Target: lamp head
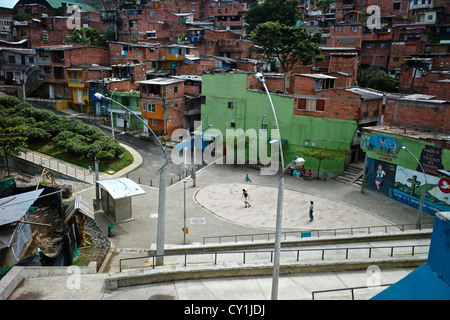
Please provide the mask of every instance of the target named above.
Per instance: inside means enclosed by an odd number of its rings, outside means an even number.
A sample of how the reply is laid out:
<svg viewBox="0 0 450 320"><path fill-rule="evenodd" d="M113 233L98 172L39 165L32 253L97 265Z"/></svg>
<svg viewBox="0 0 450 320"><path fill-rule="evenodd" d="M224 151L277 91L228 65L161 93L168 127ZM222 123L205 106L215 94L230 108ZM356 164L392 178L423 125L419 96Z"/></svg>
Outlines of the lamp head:
<svg viewBox="0 0 450 320"><path fill-rule="evenodd" d="M97 92L93 95L98 99L102 99L105 97L100 93Z"/></svg>
<svg viewBox="0 0 450 320"><path fill-rule="evenodd" d="M403 146L402 145L402 149L403 149L407 151L408 151L407 147Z"/></svg>
<svg viewBox="0 0 450 320"><path fill-rule="evenodd" d="M303 165L305 162L306 161L302 158L300 158L296 156L294 160L292 162L293 164L298 165Z"/></svg>
<svg viewBox="0 0 450 320"><path fill-rule="evenodd" d="M262 73L257 73L255 77L256 77L259 82L264 83L265 81L264 77Z"/></svg>

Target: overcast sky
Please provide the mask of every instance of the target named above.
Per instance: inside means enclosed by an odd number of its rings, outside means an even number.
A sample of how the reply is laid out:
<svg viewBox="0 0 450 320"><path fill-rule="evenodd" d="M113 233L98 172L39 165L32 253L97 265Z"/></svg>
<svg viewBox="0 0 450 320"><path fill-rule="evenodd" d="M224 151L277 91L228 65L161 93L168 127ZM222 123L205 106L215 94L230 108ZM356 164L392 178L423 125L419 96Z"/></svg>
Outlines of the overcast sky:
<svg viewBox="0 0 450 320"><path fill-rule="evenodd" d="M17 0L0 0L0 7L13 8L16 3L19 1Z"/></svg>

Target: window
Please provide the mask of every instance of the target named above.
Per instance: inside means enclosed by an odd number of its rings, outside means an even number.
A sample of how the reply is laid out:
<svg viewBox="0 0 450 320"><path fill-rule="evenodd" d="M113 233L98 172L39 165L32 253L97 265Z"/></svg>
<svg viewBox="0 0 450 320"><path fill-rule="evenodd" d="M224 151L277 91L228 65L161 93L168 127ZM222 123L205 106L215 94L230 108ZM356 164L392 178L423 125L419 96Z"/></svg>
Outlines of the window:
<svg viewBox="0 0 450 320"><path fill-rule="evenodd" d="M363 104L363 117L369 116L368 115L369 105L368 101L364 101Z"/></svg>
<svg viewBox="0 0 450 320"><path fill-rule="evenodd" d="M229 109L233 109L234 107L234 102L228 102L228 107Z"/></svg>
<svg viewBox="0 0 450 320"><path fill-rule="evenodd" d="M147 111L147 106L145 102L143 102L142 105L142 109L143 111Z"/></svg>
<svg viewBox="0 0 450 320"><path fill-rule="evenodd" d="M358 26L351 26L351 31L353 32L357 32L358 30Z"/></svg>
<svg viewBox="0 0 450 320"><path fill-rule="evenodd" d="M174 93L177 93L178 91L178 86L174 86Z"/></svg>
<svg viewBox="0 0 450 320"><path fill-rule="evenodd" d="M147 105L148 109L148 113L149 112L155 113L156 112L155 109L155 104L151 104L149 103Z"/></svg>
<svg viewBox="0 0 450 320"><path fill-rule="evenodd" d="M396 11L401 9L401 2L396 2L398 3L393 3L393 10L397 10Z"/></svg>
<svg viewBox="0 0 450 320"><path fill-rule="evenodd" d="M64 68L62 67L53 67L53 74L55 75L55 79L64 79Z"/></svg>
<svg viewBox="0 0 450 320"><path fill-rule="evenodd" d="M373 47L373 43L366 43L365 46L366 49L371 49Z"/></svg>
<svg viewBox="0 0 450 320"><path fill-rule="evenodd" d="M14 55L10 55L8 58L9 63L15 64L16 63L16 59Z"/></svg>
<svg viewBox="0 0 450 320"><path fill-rule="evenodd" d="M325 111L325 100L308 99L304 99L300 98L298 100L297 108L298 110L317 111L321 111L321 112Z"/></svg>
<svg viewBox="0 0 450 320"><path fill-rule="evenodd" d="M236 126L235 122L236 121L232 120L231 125L232 128L235 128Z"/></svg>
<svg viewBox="0 0 450 320"><path fill-rule="evenodd" d="M334 26L334 31L337 32L342 32L343 31L343 27L341 26Z"/></svg>
<svg viewBox="0 0 450 320"><path fill-rule="evenodd" d="M47 33L43 33L43 41L48 41L48 34Z"/></svg>
<svg viewBox="0 0 450 320"><path fill-rule="evenodd" d="M158 124L158 120L156 119L152 119L152 126L156 127Z"/></svg>
<svg viewBox="0 0 450 320"><path fill-rule="evenodd" d="M156 31L157 30L150 30L152 31L148 31L146 32L147 36L148 39L152 39L157 38Z"/></svg>
<svg viewBox="0 0 450 320"><path fill-rule="evenodd" d="M263 124L262 123L261 130L266 131L268 131L268 124Z"/></svg>
<svg viewBox="0 0 450 320"><path fill-rule="evenodd" d="M388 49L388 44L386 43L381 43L380 47L382 48L380 49Z"/></svg>

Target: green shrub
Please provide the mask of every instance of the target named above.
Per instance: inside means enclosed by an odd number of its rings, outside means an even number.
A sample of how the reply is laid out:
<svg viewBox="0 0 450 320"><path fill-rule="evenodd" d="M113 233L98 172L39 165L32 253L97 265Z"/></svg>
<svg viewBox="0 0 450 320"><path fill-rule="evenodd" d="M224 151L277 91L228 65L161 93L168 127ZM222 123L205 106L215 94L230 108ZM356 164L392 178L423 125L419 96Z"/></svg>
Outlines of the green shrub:
<svg viewBox="0 0 450 320"><path fill-rule="evenodd" d="M31 127L28 132L28 141L31 142L37 142L46 141L50 139L52 135L45 130L40 128L35 127Z"/></svg>
<svg viewBox="0 0 450 320"><path fill-rule="evenodd" d="M12 108L20 104L21 102L17 97L11 96L3 96L5 97L0 97L0 105L3 107L8 108Z"/></svg>
<svg viewBox="0 0 450 320"><path fill-rule="evenodd" d="M115 156L114 153L113 153L109 151L100 151L97 155L97 160L102 161L109 161L113 160Z"/></svg>

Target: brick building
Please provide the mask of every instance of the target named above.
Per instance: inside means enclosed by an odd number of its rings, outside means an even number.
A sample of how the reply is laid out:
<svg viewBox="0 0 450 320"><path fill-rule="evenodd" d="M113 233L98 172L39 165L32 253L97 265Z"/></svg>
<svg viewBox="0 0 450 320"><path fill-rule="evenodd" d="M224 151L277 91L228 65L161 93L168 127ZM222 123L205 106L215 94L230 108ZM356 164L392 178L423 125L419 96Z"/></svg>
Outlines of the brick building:
<svg viewBox="0 0 450 320"><path fill-rule="evenodd" d="M44 82L39 90L35 93L38 97L53 99L61 99L73 101L73 97L72 88L69 89L66 69L79 65L91 65L95 64L105 66L109 65L109 58L108 49L96 47L74 44L64 45L44 47L36 47L37 65L40 71L40 77ZM94 80L90 78L89 80ZM84 87L84 79L83 84Z"/></svg>
<svg viewBox="0 0 450 320"><path fill-rule="evenodd" d="M132 81L139 81L146 80L146 73L153 71L158 69L158 62L163 57L163 52L158 44L140 43L112 42L108 42L109 56L109 63L112 67L114 77L119 78L128 78ZM138 84L135 89L138 90Z"/></svg>
<svg viewBox="0 0 450 320"><path fill-rule="evenodd" d="M450 132L450 102L443 100L437 100L429 96L416 94L405 96L391 94L387 96L383 114L384 116L384 123L411 129L421 129L438 132Z"/></svg>
<svg viewBox="0 0 450 320"><path fill-rule="evenodd" d="M28 48L50 45L62 45L66 39L66 33L70 34L76 27L91 27L101 33L102 29L101 15L92 7L82 3L77 3L78 11L74 11L71 6L67 6L67 2L57 0L49 2L42 0L20 0L14 7L15 13L28 15L31 18L21 21L12 21L12 32L14 41L19 41L27 39ZM77 14L76 20L72 15ZM80 24L78 26L74 23Z"/></svg>
<svg viewBox="0 0 450 320"><path fill-rule="evenodd" d="M154 131L162 132L166 135L170 136L175 129L183 128L184 124L184 111L185 107L184 88L184 79L166 78L156 78L150 80L140 81L141 105L141 114L144 120L148 121L148 126Z"/></svg>
<svg viewBox="0 0 450 320"><path fill-rule="evenodd" d="M118 41L127 42L135 41L157 42L165 44L171 44L177 41L186 31L186 25L180 22L179 17L173 13L164 9L150 8L147 6L142 6L141 9L123 10L120 14L112 15L106 15L103 19L104 23L109 27L114 20L116 26L114 26L116 32Z"/></svg>

